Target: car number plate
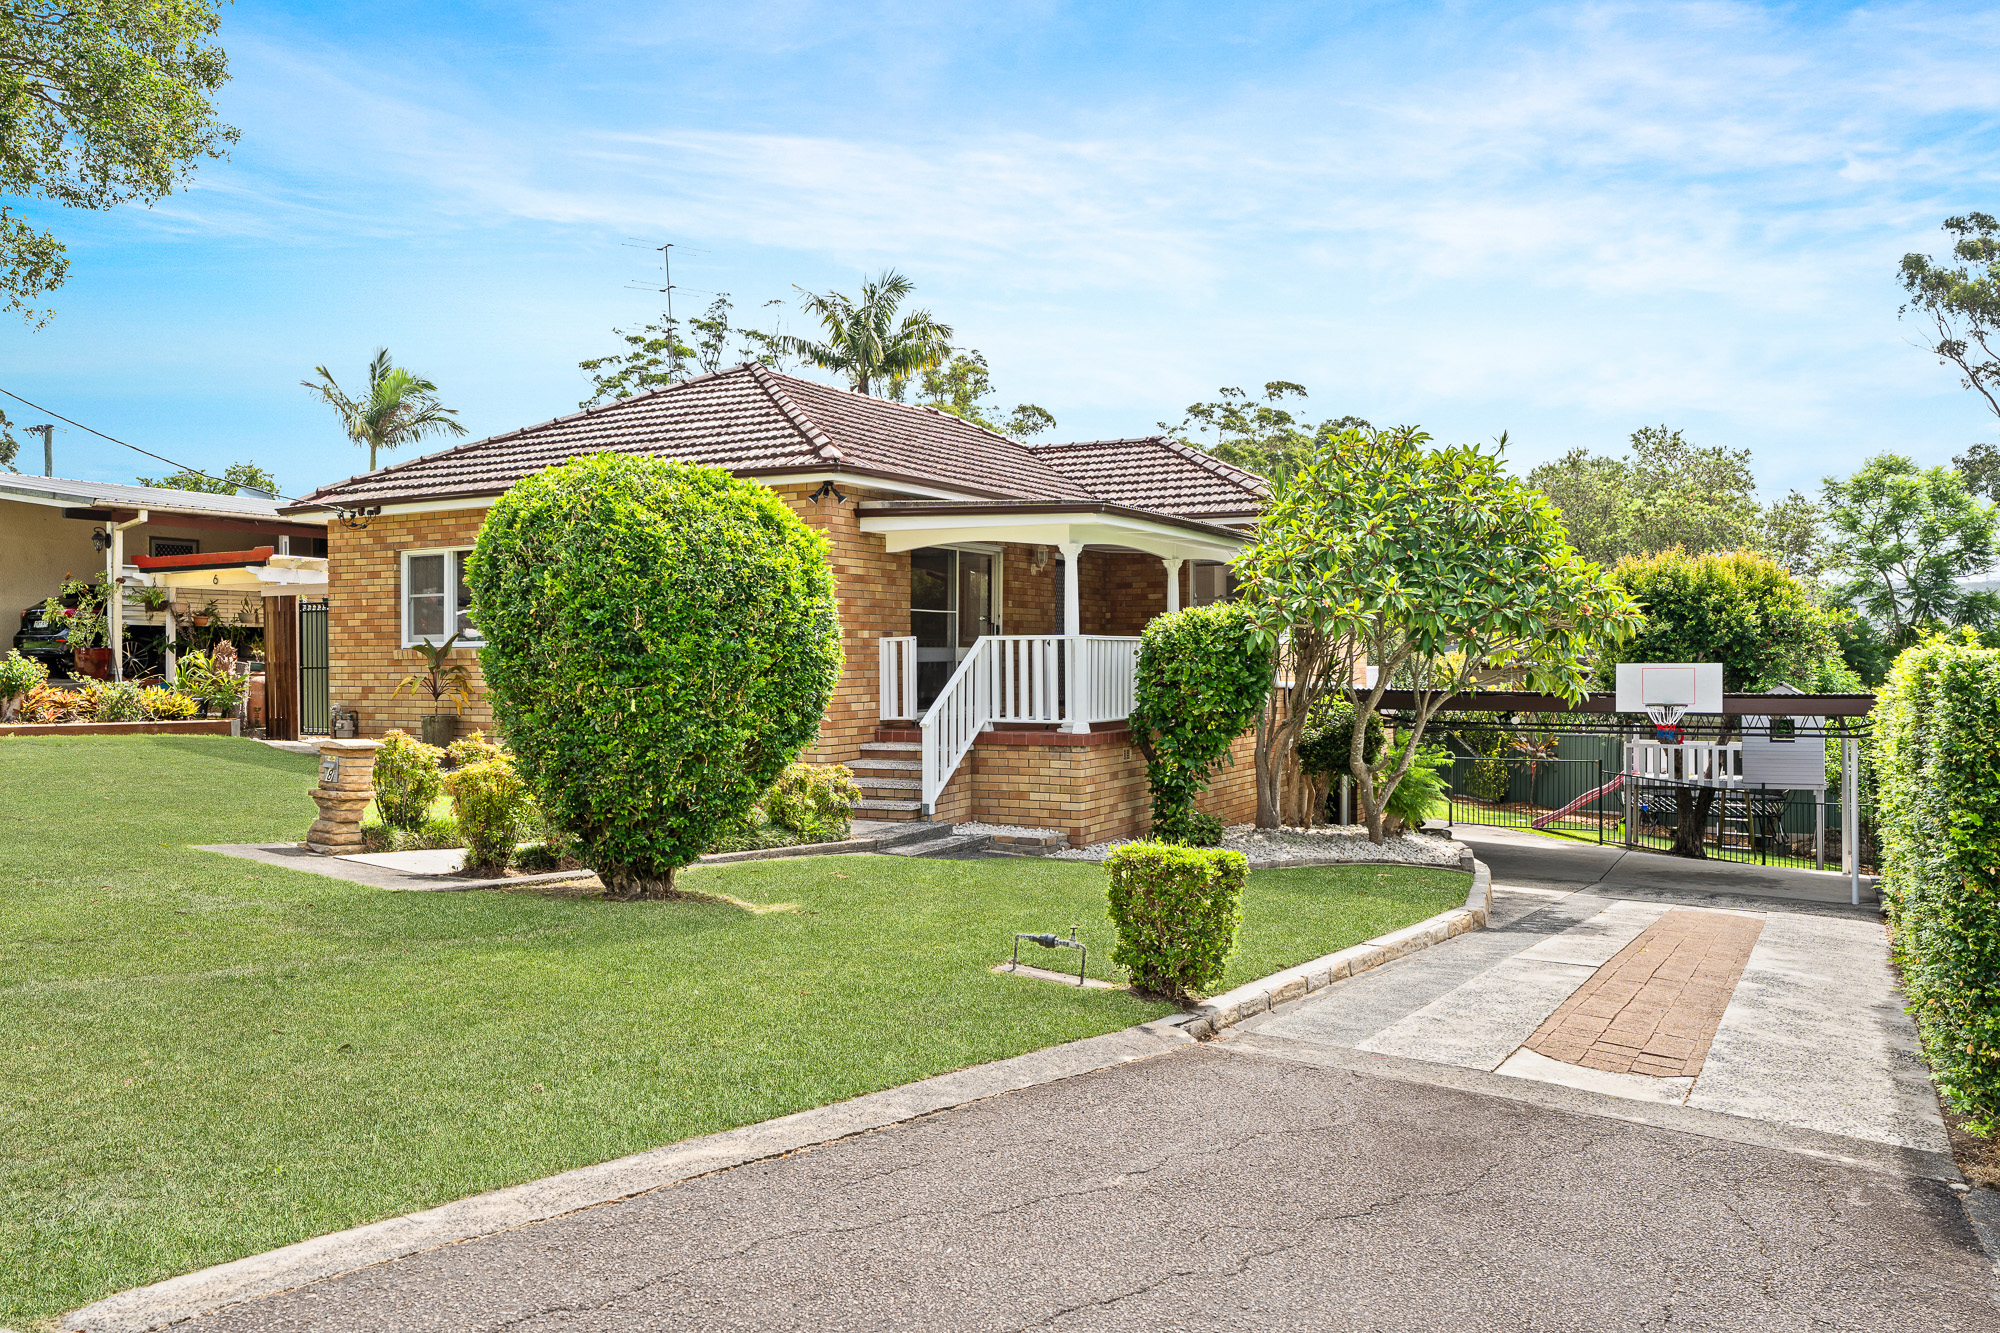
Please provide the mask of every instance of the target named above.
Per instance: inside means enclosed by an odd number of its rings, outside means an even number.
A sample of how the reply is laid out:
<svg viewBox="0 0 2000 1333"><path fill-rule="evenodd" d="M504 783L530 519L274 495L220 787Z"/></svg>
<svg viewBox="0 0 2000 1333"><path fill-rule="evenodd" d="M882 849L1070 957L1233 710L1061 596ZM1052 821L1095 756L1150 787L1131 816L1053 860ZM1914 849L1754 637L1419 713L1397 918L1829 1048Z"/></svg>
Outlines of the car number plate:
<svg viewBox="0 0 2000 1333"><path fill-rule="evenodd" d="M48 627L49 622L45 620L38 620L34 622L34 628L39 629L44 629Z"/></svg>

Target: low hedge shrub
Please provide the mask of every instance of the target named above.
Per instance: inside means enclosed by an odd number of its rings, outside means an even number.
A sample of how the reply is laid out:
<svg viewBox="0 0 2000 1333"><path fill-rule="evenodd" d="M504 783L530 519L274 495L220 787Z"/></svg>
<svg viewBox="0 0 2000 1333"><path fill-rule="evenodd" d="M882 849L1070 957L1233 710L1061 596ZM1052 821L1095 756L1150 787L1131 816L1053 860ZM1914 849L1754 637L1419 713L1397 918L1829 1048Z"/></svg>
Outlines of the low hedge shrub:
<svg viewBox="0 0 2000 1333"><path fill-rule="evenodd" d="M486 740L483 730L476 729L468 736L453 740L445 749L447 760L454 769L501 758L508 753L502 745Z"/></svg>
<svg viewBox="0 0 2000 1333"><path fill-rule="evenodd" d="M1241 895L1247 872L1247 859L1238 852L1160 843L1134 842L1118 847L1107 859L1109 914L1119 934L1112 961L1127 970L1136 989L1186 1002L1209 990L1221 978L1226 962L1235 953L1242 914Z"/></svg>
<svg viewBox="0 0 2000 1333"><path fill-rule="evenodd" d="M839 841L850 836L854 809L860 800L861 792L847 766L795 763L788 767L748 811L725 827L707 849L711 852L730 852Z"/></svg>
<svg viewBox="0 0 2000 1333"><path fill-rule="evenodd" d="M467 866L489 870L504 869L515 850L518 826L528 806L529 791L509 759L502 756L465 764L444 776L443 781L452 798L459 830L467 848Z"/></svg>
<svg viewBox="0 0 2000 1333"><path fill-rule="evenodd" d="M387 731L376 754L372 776L377 808L384 823L396 830L415 833L423 828L431 807L441 793L440 763L444 751L421 742L398 729Z"/></svg>
<svg viewBox="0 0 2000 1333"><path fill-rule="evenodd" d="M1882 889L1905 989L1937 1086L1974 1132L1989 1135L2000 1129L2000 650L1940 640L1910 648L1898 657L1879 699L1871 745L1878 778L1878 819L1884 875Z"/></svg>
<svg viewBox="0 0 2000 1333"><path fill-rule="evenodd" d="M16 649L10 649L5 657L0 659L0 722L12 721L20 703L35 690L45 685L47 680L47 668L40 663L24 657Z"/></svg>

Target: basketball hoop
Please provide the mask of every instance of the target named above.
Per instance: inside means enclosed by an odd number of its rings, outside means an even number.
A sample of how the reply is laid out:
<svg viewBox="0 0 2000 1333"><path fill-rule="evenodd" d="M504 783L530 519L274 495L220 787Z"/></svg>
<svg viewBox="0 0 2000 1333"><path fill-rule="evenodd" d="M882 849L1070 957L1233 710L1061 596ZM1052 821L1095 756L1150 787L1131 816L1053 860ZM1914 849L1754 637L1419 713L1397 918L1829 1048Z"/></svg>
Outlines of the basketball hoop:
<svg viewBox="0 0 2000 1333"><path fill-rule="evenodd" d="M1656 740L1663 744L1680 744L1682 737L1679 723L1686 710L1687 705L1676 703L1663 703L1646 706L1645 713L1653 723Z"/></svg>

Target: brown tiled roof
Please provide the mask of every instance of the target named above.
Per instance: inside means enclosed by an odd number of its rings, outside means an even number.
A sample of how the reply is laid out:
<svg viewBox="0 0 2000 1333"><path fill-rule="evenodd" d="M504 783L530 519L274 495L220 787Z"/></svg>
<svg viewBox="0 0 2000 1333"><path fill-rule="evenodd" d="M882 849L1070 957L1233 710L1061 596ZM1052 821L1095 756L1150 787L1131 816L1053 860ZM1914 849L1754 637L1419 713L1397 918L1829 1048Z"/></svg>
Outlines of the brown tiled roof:
<svg viewBox="0 0 2000 1333"><path fill-rule="evenodd" d="M579 455L606 450L708 464L746 475L831 471L900 480L984 498L1028 500L1107 500L1168 513L1195 515L1254 513L1263 494L1259 479L1172 442L1155 439L1032 447L931 408L901 404L781 374L749 363L321 487L302 502L310 506L357 507L497 495L525 476Z"/></svg>
<svg viewBox="0 0 2000 1333"><path fill-rule="evenodd" d="M1264 478L1163 436L1032 446L1044 461L1086 487L1094 497L1137 508L1192 517L1250 516L1259 512L1269 493Z"/></svg>

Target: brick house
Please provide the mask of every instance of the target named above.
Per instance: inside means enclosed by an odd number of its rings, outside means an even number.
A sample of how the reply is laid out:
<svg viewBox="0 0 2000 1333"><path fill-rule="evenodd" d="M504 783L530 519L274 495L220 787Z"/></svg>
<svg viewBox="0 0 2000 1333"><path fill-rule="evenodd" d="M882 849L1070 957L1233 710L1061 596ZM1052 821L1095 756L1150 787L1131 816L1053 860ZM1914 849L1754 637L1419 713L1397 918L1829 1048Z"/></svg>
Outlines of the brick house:
<svg viewBox="0 0 2000 1333"><path fill-rule="evenodd" d="M1267 493L1261 478L1162 437L1038 445L1015 441L944 414L784 375L751 363L372 472L316 490L300 508L337 514L328 526L331 698L359 711L364 735L417 726L419 702L389 695L416 663L415 645L457 630L476 646L477 630L465 610L461 567L490 503L520 478L578 455L609 450L710 464L772 487L805 522L829 537L847 664L808 760L854 767L867 817L966 819L1064 829L1077 844L1143 832L1148 820L1143 764L1127 729L1138 632L1157 613L1227 596L1226 561L1246 545ZM1247 821L1255 811L1246 737L1237 763L1220 776L1204 807L1228 822ZM467 726L491 723L482 698L466 711Z"/></svg>

